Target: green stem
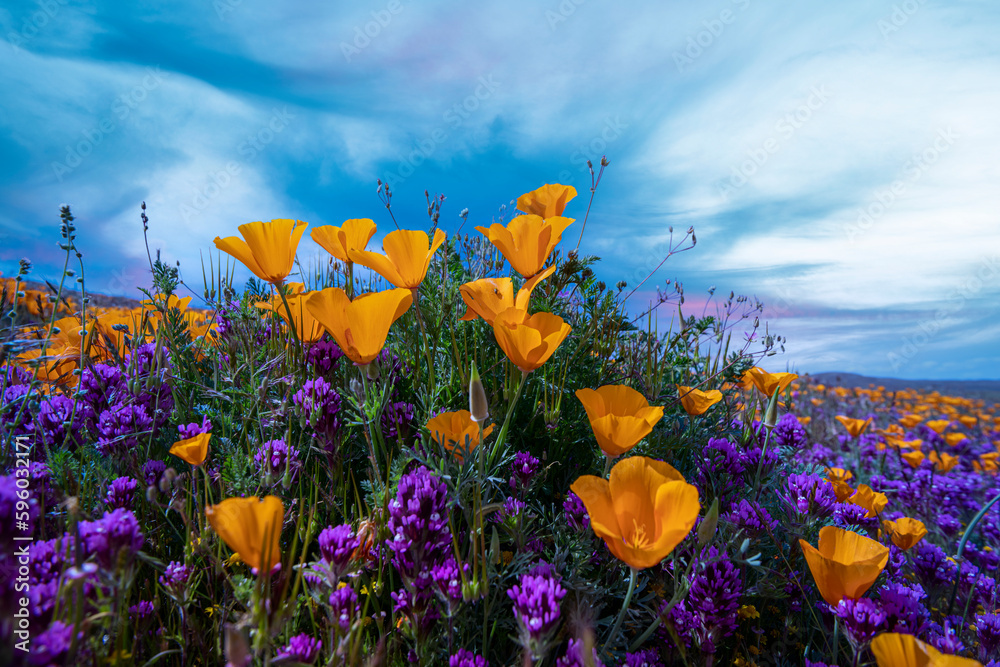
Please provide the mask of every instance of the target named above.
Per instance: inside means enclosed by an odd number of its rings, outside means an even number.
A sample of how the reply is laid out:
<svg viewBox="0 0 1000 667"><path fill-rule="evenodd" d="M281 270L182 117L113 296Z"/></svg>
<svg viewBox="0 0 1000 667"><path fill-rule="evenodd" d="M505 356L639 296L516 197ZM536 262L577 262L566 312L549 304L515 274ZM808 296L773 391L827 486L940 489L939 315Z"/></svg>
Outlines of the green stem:
<svg viewBox="0 0 1000 667"><path fill-rule="evenodd" d="M606 655L616 639L623 623L624 619L626 613L636 586L638 570L634 568L630 568L631 575L627 592L620 612L604 646L604 654Z"/></svg>
<svg viewBox="0 0 1000 667"><path fill-rule="evenodd" d="M503 424L501 430L494 443L489 456L489 460L491 464L495 461L495 457L500 450L502 445L505 441L511 419L516 405L520 397L528 375L528 371L521 370L521 378L514 397L510 404Z"/></svg>

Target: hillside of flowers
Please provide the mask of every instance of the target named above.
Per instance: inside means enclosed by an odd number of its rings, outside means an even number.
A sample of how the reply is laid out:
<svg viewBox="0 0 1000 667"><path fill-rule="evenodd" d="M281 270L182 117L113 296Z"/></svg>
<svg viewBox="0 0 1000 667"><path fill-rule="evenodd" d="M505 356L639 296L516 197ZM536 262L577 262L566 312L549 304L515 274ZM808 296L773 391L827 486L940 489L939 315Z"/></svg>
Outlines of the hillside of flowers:
<svg viewBox="0 0 1000 667"><path fill-rule="evenodd" d="M209 252L196 285L150 252L148 284L131 308L92 307L72 211L60 212L65 270L49 291L25 289L32 265L25 259L3 286L0 424L3 445L0 484L0 664L61 665L595 666L832 665L851 666L1000 665L1000 505L1000 413L994 404L935 393L830 387L779 369L781 342L760 319L763 303L733 294L689 311L681 282L672 281L642 313L626 310L625 302L648 283L607 285L594 274L598 258L580 253L589 205L572 187L549 183L518 198L516 208L477 225L463 210L459 234L441 230L443 197L428 197L428 219L396 221L388 187L379 184L383 220L349 219L336 226L284 219L235 225L229 237L202 240ZM296 261L306 233L327 253L319 264ZM694 250L694 231L672 235L670 254ZM152 225L143 206L139 234Z"/></svg>

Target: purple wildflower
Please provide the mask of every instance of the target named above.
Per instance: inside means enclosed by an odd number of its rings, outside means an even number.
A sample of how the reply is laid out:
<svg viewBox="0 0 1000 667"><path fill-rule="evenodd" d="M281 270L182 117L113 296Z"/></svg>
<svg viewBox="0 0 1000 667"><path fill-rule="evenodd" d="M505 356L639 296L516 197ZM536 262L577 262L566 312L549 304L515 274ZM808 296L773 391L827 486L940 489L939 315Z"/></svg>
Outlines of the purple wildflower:
<svg viewBox="0 0 1000 667"><path fill-rule="evenodd" d="M880 592L880 605L886 617L886 631L890 632L920 635L924 632L930 613L921 601L927 597L922 587L918 584L907 585L902 583L890 582L883 587Z"/></svg>
<svg viewBox="0 0 1000 667"><path fill-rule="evenodd" d="M634 653L626 653L624 667L664 667L663 663L660 659L655 649L647 649Z"/></svg>
<svg viewBox="0 0 1000 667"><path fill-rule="evenodd" d="M382 414L381 420L383 432L387 438L399 438L406 440L412 430L411 426L415 418L415 406L407 402L391 402L386 407Z"/></svg>
<svg viewBox="0 0 1000 667"><path fill-rule="evenodd" d="M203 416L200 424L195 422L185 425L178 426L179 435L181 439L188 439L204 433L210 433L213 425L207 416Z"/></svg>
<svg viewBox="0 0 1000 667"><path fill-rule="evenodd" d="M305 664L313 664L316 660L322 648L322 644L320 640L314 638L307 634L300 634L290 638L289 642L275 655L274 662L281 663L287 662Z"/></svg>
<svg viewBox="0 0 1000 667"><path fill-rule="evenodd" d="M283 480L286 473L286 467L291 480L294 480L302 464L299 460L299 453L297 449L286 444L283 439L275 439L263 443L254 455L254 460L258 469L264 477L264 485L271 485L276 484Z"/></svg>
<svg viewBox="0 0 1000 667"><path fill-rule="evenodd" d="M489 663L485 658L463 648L459 648L456 652L449 657L448 667L488 667Z"/></svg>
<svg viewBox="0 0 1000 667"><path fill-rule="evenodd" d="M389 504L389 518L387 526L391 536L385 543L392 553L392 561L404 580L419 590L425 589L430 580L430 569L444 561L451 549L451 534L448 525L447 485L422 466L401 476L395 497Z"/></svg>
<svg viewBox="0 0 1000 667"><path fill-rule="evenodd" d="M121 508L129 508L133 505L137 484L136 480L130 477L120 477L113 480L108 486L105 502L109 510Z"/></svg>
<svg viewBox="0 0 1000 667"><path fill-rule="evenodd" d="M190 573L190 569L182 563L175 561L171 561L167 566L164 574L159 577L159 583L170 592L175 595L181 594L186 586Z"/></svg>
<svg viewBox="0 0 1000 667"><path fill-rule="evenodd" d="M566 591L555 577L540 575L523 574L520 579L519 583L511 587L507 592L514 605L514 614L520 629L519 638L522 646L531 653L535 659L541 659L545 654L549 637L558 624L560 617L560 602L566 596Z"/></svg>
<svg viewBox="0 0 1000 667"><path fill-rule="evenodd" d="M342 524L335 527L327 527L320 533L318 541L324 568L324 573L328 575L328 580L331 585L335 584L349 569L354 551L362 544L350 524Z"/></svg>
<svg viewBox="0 0 1000 667"><path fill-rule="evenodd" d="M340 358L344 356L342 351L336 343L332 341L325 340L318 342L311 346L307 354L307 363L311 365L316 371L322 374L326 374L335 367Z"/></svg>
<svg viewBox="0 0 1000 667"><path fill-rule="evenodd" d="M843 622L849 642L857 650L868 644L878 631L881 630L886 620L886 615L874 601L863 597L858 599L844 598L833 609L834 614Z"/></svg>
<svg viewBox="0 0 1000 667"><path fill-rule="evenodd" d="M526 492L538 470L540 466L540 461L529 453L524 451L520 451L515 454L511 467L512 476L509 481L510 488L515 491Z"/></svg>
<svg viewBox="0 0 1000 667"><path fill-rule="evenodd" d="M688 594L671 612L675 627L685 640L700 647L703 652L711 654L716 652L720 641L732 634L736 626L737 613L743 588L741 572L724 553L712 546L703 552L701 559L705 563L696 568Z"/></svg>
<svg viewBox="0 0 1000 667"><path fill-rule="evenodd" d="M584 654L585 646L583 641L573 638L568 642L565 654L556 661L556 667L585 667L586 663L584 659ZM598 658L596 647L592 649L592 654L594 667L604 667L602 662Z"/></svg>
<svg viewBox="0 0 1000 667"><path fill-rule="evenodd" d="M747 534L754 536L761 534L767 529L774 530L778 525L778 521L774 520L765 508L755 501L742 499L728 512L722 516L724 520L733 524Z"/></svg>
<svg viewBox="0 0 1000 667"><path fill-rule="evenodd" d="M64 623L60 621L54 621L46 630L32 640L29 660L31 665L47 666L60 665L64 663L72 643L74 625ZM78 638L82 638L83 632L78 632Z"/></svg>
<svg viewBox="0 0 1000 667"><path fill-rule="evenodd" d="M335 446L337 435L342 425L339 416L342 400L336 390L321 376L313 380L307 381L293 397L293 402L298 407L319 440L325 449L332 452Z"/></svg>
<svg viewBox="0 0 1000 667"><path fill-rule="evenodd" d="M350 628L354 620L360 613L360 609L357 596L354 590L349 586L344 586L334 591L329 598L329 603L332 609L332 616L343 632L347 632Z"/></svg>
<svg viewBox="0 0 1000 667"><path fill-rule="evenodd" d="M101 453L106 455L111 454L130 453L138 447L140 436L147 434L152 429L153 423L143 406L138 405L118 404L101 413L97 427L99 436L96 446Z"/></svg>
<svg viewBox="0 0 1000 667"><path fill-rule="evenodd" d="M834 506L837 502L833 488L828 481L815 474L793 474L788 477L786 485L787 490L783 497L786 502L799 513L825 517L833 513Z"/></svg>
<svg viewBox="0 0 1000 667"><path fill-rule="evenodd" d="M590 519L586 507L580 498L574 492L570 491L563 503L564 516L568 525L575 530L580 531L587 530L590 526Z"/></svg>
<svg viewBox="0 0 1000 667"><path fill-rule="evenodd" d="M166 465L162 461L156 460L149 460L143 465L142 472L144 481L147 486L156 486L159 482L160 478L166 469Z"/></svg>
<svg viewBox="0 0 1000 667"><path fill-rule="evenodd" d="M96 521L84 521L79 524L79 534L85 546L85 551L91 555L95 555L99 564L107 570L113 570L122 556L129 562L133 555L143 547L144 539L135 516L131 511L124 509L115 509L114 511L106 512L102 518Z"/></svg>

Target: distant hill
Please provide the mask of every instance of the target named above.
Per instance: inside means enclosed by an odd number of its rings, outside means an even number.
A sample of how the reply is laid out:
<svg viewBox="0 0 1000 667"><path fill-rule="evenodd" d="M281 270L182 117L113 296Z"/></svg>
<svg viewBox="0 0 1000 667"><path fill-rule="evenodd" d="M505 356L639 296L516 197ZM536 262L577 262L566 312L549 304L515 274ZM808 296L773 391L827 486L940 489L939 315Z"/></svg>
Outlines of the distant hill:
<svg viewBox="0 0 1000 667"><path fill-rule="evenodd" d="M994 402L1000 402L1000 380L910 380L890 378L878 378L843 372L822 372L808 376L825 384L849 387L867 387L871 384L882 386L889 390L911 389L925 391L937 391L944 395L958 396L970 398L980 398Z"/></svg>

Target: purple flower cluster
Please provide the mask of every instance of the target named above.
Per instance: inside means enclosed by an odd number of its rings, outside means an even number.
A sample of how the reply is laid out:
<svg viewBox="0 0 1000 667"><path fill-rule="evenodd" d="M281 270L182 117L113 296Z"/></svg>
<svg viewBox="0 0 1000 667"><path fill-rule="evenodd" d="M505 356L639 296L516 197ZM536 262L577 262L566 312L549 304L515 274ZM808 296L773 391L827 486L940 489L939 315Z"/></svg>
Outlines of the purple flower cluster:
<svg viewBox="0 0 1000 667"><path fill-rule="evenodd" d="M398 401L387 404L382 414L381 423L384 435L388 438L399 438L406 440L412 430L412 424L415 418L415 405L404 401Z"/></svg>
<svg viewBox="0 0 1000 667"><path fill-rule="evenodd" d="M992 657L997 656L1000 651L1000 613L980 614L975 619L975 627L976 637L979 644L979 657L981 661L985 661Z"/></svg>
<svg viewBox="0 0 1000 667"><path fill-rule="evenodd" d="M166 465L162 461L156 460L149 460L143 465L142 472L143 480L147 486L154 486L158 484L161 477L166 470Z"/></svg>
<svg viewBox="0 0 1000 667"><path fill-rule="evenodd" d="M259 471L264 477L264 484L269 486L281 482L286 474L286 467L291 480L294 480L302 465L299 459L299 453L297 449L286 444L283 439L275 439L263 443L254 455L254 461Z"/></svg>
<svg viewBox="0 0 1000 667"><path fill-rule="evenodd" d="M490 516L490 520L496 523L509 523L515 525L519 523L523 512L526 506L525 503L512 496L505 499L501 508L494 514Z"/></svg>
<svg viewBox="0 0 1000 667"><path fill-rule="evenodd" d="M690 644L695 644L705 653L711 654L716 652L720 641L732 634L735 628L740 597L743 591L742 574L725 553L712 546L703 552L692 576L691 586L685 598L671 610L671 616L678 633Z"/></svg>
<svg viewBox="0 0 1000 667"><path fill-rule="evenodd" d="M120 477L113 480L108 487L105 502L109 510L124 508L130 508L133 506L137 484L136 480L130 477Z"/></svg>
<svg viewBox="0 0 1000 667"><path fill-rule="evenodd" d="M99 415L111 406L124 400L127 395L127 386L125 377L119 366L98 363L90 365L83 369L80 378L79 390L81 398L89 409L89 413L95 416Z"/></svg>
<svg viewBox="0 0 1000 667"><path fill-rule="evenodd" d="M386 547L390 550L392 561L403 579L418 590L424 590L430 582L432 568L444 562L451 550L451 534L448 525L447 485L438 478L422 466L401 476L395 497L389 504L389 518L387 526L391 536L386 542Z"/></svg>
<svg viewBox="0 0 1000 667"><path fill-rule="evenodd" d="M648 649L634 653L626 653L624 667L664 667L663 663L660 659L655 649Z"/></svg>
<svg viewBox="0 0 1000 667"><path fill-rule="evenodd" d="M358 598L352 587L348 586L344 586L334 591L330 596L329 601L332 612L332 616L342 632L347 632L350 628L354 620L360 613L360 608L358 602Z"/></svg>
<svg viewBox="0 0 1000 667"><path fill-rule="evenodd" d="M79 524L79 534L88 555L94 555L98 563L106 570L113 571L119 562L129 562L142 547L144 539L135 516L131 511L124 509L117 509L105 513L101 519L94 521L84 521Z"/></svg>
<svg viewBox="0 0 1000 667"><path fill-rule="evenodd" d="M307 353L307 363L311 365L315 371L321 374L326 374L335 368L340 358L344 356L342 351L336 343L332 341L324 340L316 343L310 347Z"/></svg>
<svg viewBox="0 0 1000 667"><path fill-rule="evenodd" d="M522 494L526 492L539 469L540 463L539 459L526 452L520 451L515 454L511 467L511 476L509 483L511 489Z"/></svg>
<svg viewBox="0 0 1000 667"><path fill-rule="evenodd" d="M909 585L896 582L890 582L881 589L879 602L885 615L886 631L890 632L920 635L924 633L930 614L922 602L927 596L922 587L918 584Z"/></svg>
<svg viewBox="0 0 1000 667"><path fill-rule="evenodd" d="M300 634L290 638L289 642L275 655L274 662L281 664L286 662L290 663L309 664L313 664L316 660L322 648L321 641L312 637L307 634Z"/></svg>
<svg viewBox="0 0 1000 667"><path fill-rule="evenodd" d="M830 516L834 511L837 499L832 486L828 481L816 474L790 474L787 480L785 493L781 497L791 508L800 514L822 517Z"/></svg>
<svg viewBox="0 0 1000 667"><path fill-rule="evenodd" d="M75 406L73 400L60 394L56 394L41 402L38 412L33 421L36 439L45 443L50 448L54 446L60 446L65 442L72 447L78 445L81 441L80 432L85 422L90 418L90 414L85 404L81 402Z"/></svg>
<svg viewBox="0 0 1000 667"><path fill-rule="evenodd" d="M190 569L182 563L175 561L171 561L167 566L163 575L159 576L159 583L174 595L180 595L186 586L190 573Z"/></svg>
<svg viewBox="0 0 1000 667"><path fill-rule="evenodd" d="M462 575L459 570L457 562L454 557L449 557L445 562L432 568L431 574L434 584L434 590L439 600L444 607L446 615L450 617L456 613L459 603L463 600ZM467 574L469 570L469 564L463 564L463 570Z"/></svg>
<svg viewBox="0 0 1000 667"><path fill-rule="evenodd" d="M570 491L563 503L564 516L568 525L579 532L590 528L590 519L586 507L581 499L574 493Z"/></svg>
<svg viewBox="0 0 1000 667"><path fill-rule="evenodd" d="M843 598L833 610L834 615L842 621L849 641L856 650L868 644L875 635L882 629L887 617L883 610L873 601L864 597L856 599Z"/></svg>
<svg viewBox="0 0 1000 667"><path fill-rule="evenodd" d="M154 428L159 428L168 420L174 406L172 392L168 380L171 367L168 354L161 350L157 359L156 343L146 343L132 350L128 357L128 374L134 382L135 389L133 394L136 405L143 407L153 423Z"/></svg>
<svg viewBox="0 0 1000 667"><path fill-rule="evenodd" d="M293 402L300 410L314 432L315 436L326 450L332 452L336 445L338 433L342 425L339 416L342 400L340 396L329 382L322 377L318 377L305 383L302 387L293 397Z"/></svg>
<svg viewBox="0 0 1000 667"><path fill-rule="evenodd" d="M769 530L774 530L778 525L778 521L774 520L766 509L756 502L744 499L740 499L729 512L723 515L723 520L732 523L745 534L752 536L757 536Z"/></svg>
<svg viewBox="0 0 1000 667"><path fill-rule="evenodd" d="M807 443L808 437L805 430L795 415L788 413L780 418L772 430L771 437L771 442L780 447L792 449L796 451L800 449Z"/></svg>
<svg viewBox="0 0 1000 667"><path fill-rule="evenodd" d="M119 403L102 412L98 420L97 429L99 437L96 445L98 450L104 455L117 454L131 454L139 446L139 438L149 433L153 426L153 422L143 406Z"/></svg>
<svg viewBox="0 0 1000 667"><path fill-rule="evenodd" d="M456 652L449 657L448 667L488 667L489 663L485 658L463 648L459 648Z"/></svg>
<svg viewBox="0 0 1000 667"><path fill-rule="evenodd" d="M514 614L520 629L519 639L522 646L538 659L544 656L548 639L557 626L561 615L560 602L566 596L566 591L561 585L557 576L550 574L538 574L526 573L520 577L519 583L511 587L506 594L513 600Z"/></svg>
<svg viewBox="0 0 1000 667"><path fill-rule="evenodd" d="M584 657L585 645L580 639L572 638L568 642L565 654L556 661L556 667L585 667L587 664ZM592 649L593 667L604 667L603 663L599 660L596 647Z"/></svg>
<svg viewBox="0 0 1000 667"><path fill-rule="evenodd" d="M212 429L212 424L207 416L203 416L200 424L196 422L178 426L179 435L181 439L188 439L204 433L210 433Z"/></svg>
<svg viewBox="0 0 1000 667"><path fill-rule="evenodd" d="M318 540L321 556L321 562L315 565L314 570L322 573L324 580L331 586L335 585L350 568L352 557L356 549L360 546L361 542L349 524L342 524L335 527L327 527L320 533Z"/></svg>

